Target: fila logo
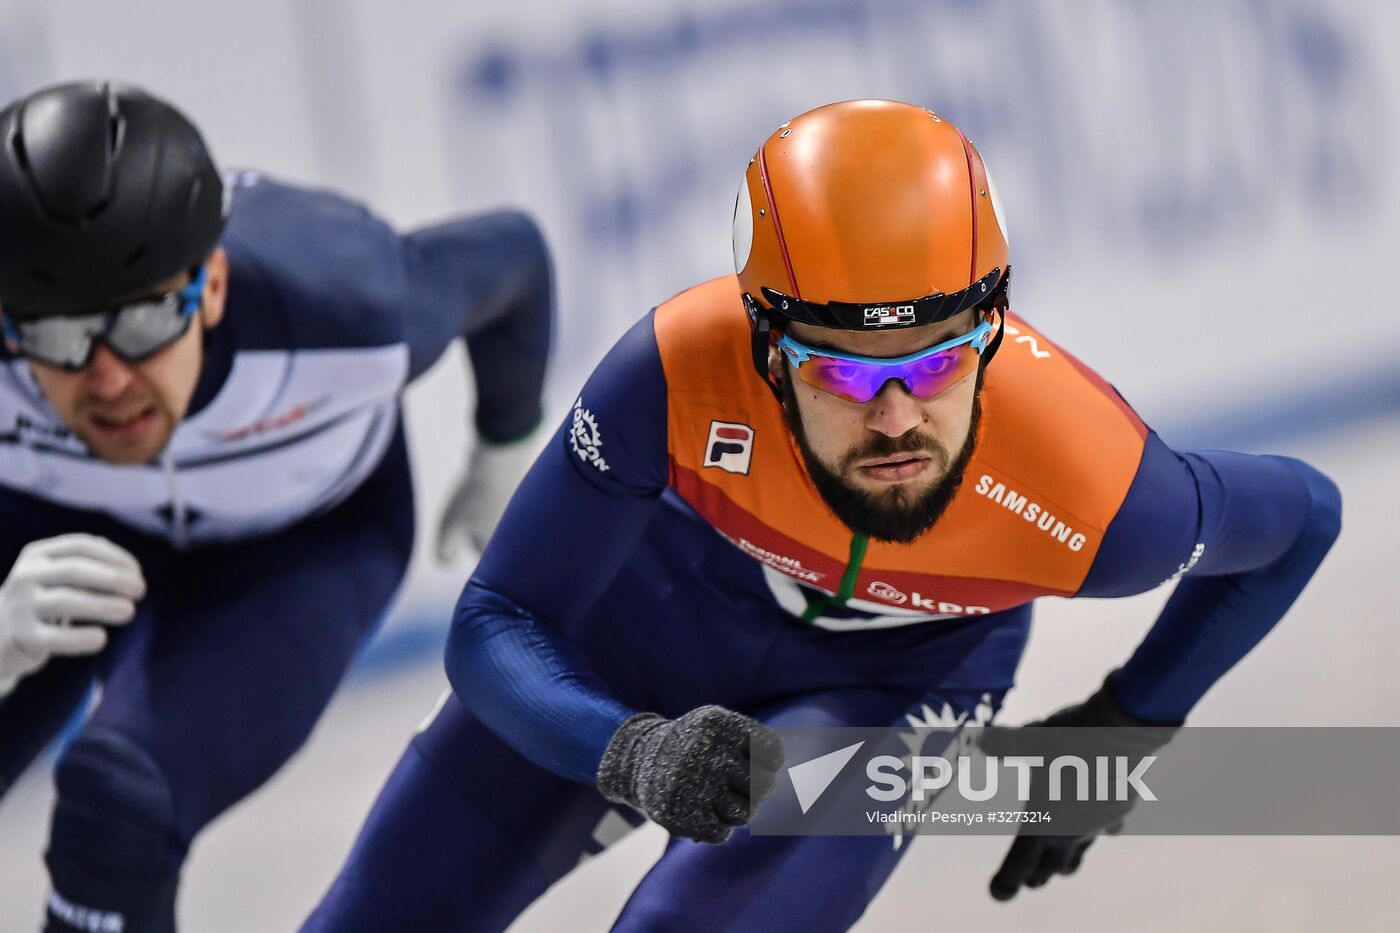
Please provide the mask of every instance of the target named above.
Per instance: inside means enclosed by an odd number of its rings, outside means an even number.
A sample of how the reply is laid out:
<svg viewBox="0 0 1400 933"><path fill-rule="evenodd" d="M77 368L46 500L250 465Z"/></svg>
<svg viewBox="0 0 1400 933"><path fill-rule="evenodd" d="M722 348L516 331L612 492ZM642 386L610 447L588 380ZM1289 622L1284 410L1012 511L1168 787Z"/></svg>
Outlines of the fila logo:
<svg viewBox="0 0 1400 933"><path fill-rule="evenodd" d="M899 326L915 323L915 314L914 305L907 305L868 307L864 309L864 326L869 327Z"/></svg>
<svg viewBox="0 0 1400 933"><path fill-rule="evenodd" d="M747 475L749 471L754 437L754 429L744 424L715 421L711 422L705 450L704 467L716 467L731 473Z"/></svg>

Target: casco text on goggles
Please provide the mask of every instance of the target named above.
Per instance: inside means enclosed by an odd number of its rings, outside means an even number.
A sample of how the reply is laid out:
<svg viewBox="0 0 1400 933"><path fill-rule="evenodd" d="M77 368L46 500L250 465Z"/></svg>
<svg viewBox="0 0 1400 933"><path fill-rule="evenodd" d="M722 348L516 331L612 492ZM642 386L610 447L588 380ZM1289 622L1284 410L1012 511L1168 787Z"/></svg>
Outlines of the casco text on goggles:
<svg viewBox="0 0 1400 933"><path fill-rule="evenodd" d="M17 319L11 314L4 314L5 334L26 357L70 371L82 370L89 364L98 340L102 341L121 359L129 363L141 362L168 346L185 334L195 313L200 307L206 279L205 268L202 264L186 286L156 298L134 301L114 309L78 314L50 314L30 319Z"/></svg>
<svg viewBox="0 0 1400 933"><path fill-rule="evenodd" d="M970 332L908 355L894 358L874 358L809 346L784 333L778 338L777 345L786 356L798 378L806 384L852 402L865 403L875 398L889 380L898 380L915 398L926 399L936 396L975 370L982 354L991 341L995 327L988 315Z"/></svg>

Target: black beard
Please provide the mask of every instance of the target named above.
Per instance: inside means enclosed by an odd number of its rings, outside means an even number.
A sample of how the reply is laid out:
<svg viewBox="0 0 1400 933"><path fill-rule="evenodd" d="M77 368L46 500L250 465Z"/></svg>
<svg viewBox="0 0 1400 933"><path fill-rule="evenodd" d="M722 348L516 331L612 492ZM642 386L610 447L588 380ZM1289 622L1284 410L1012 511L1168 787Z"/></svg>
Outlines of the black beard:
<svg viewBox="0 0 1400 933"><path fill-rule="evenodd" d="M861 459L892 456L901 453L926 452L947 467L944 478L930 489L918 494L912 494L896 487L883 494L876 494L848 485L839 474L822 463L810 448L798 409L790 373L782 381L781 391L785 418L802 454L809 474L822 498L839 520L849 528L870 538L897 543L910 543L931 528L944 513L960 486L968 463L974 451L981 414L982 373L979 368L968 435L960 451L950 460L947 449L936 440L918 433L917 427L897 438L873 432L866 444L847 453L842 460L843 466Z"/></svg>

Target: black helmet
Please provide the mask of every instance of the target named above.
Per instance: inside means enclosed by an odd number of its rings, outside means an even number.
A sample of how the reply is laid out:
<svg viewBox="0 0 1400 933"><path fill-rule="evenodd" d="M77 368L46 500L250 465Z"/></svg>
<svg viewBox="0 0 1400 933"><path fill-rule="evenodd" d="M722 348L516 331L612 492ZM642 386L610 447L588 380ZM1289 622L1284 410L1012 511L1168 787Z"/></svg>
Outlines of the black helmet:
<svg viewBox="0 0 1400 933"><path fill-rule="evenodd" d="M203 261L216 245L226 220L227 204L223 181L196 128L175 108L135 88L115 83L83 82L42 89L0 110L0 305L27 311L88 309L136 295Z"/></svg>

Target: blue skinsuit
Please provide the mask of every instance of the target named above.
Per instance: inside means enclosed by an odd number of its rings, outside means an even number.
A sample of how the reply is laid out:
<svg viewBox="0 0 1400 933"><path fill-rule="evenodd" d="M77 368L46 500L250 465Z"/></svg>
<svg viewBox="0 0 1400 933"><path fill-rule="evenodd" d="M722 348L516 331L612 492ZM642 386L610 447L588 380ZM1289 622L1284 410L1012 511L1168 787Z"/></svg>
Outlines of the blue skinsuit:
<svg viewBox="0 0 1400 933"><path fill-rule="evenodd" d="M445 665L454 689L432 722L412 742L382 792L342 872L304 929L311 931L500 930L583 857L598 851L639 817L604 800L590 784L616 726L639 709L674 716L713 702L783 726L907 724L945 708L953 717L986 720L1012 684L1031 618L1031 601L981 614L894 614L801 582L810 565L719 530L695 505L726 501L683 494L677 419L691 415L690 395L709 392L727 404L753 372L712 367L714 388L684 382L675 355L658 342L664 306L638 323L599 365L555 438L522 484L456 609ZM1112 680L1119 702L1143 720L1173 724L1282 617L1325 556L1340 529L1340 495L1328 478L1297 460L1206 451L1176 452L1142 426L1124 492L1073 595L1116 598L1181 579L1149 635ZM617 930L838 930L855 922L905 850L882 838L754 837L742 829L720 846L674 840L624 908ZM762 405L777 405L761 384L714 421L765 444ZM975 462L953 508L994 521L1009 500L990 503ZM759 455L740 443L714 454L762 485ZM1002 369L1033 366L1010 341L988 370L989 392ZM746 331L735 301L731 357L742 363ZM1098 392L1140 424L1109 386L1096 382ZM909 594L872 582L869 589L905 601ZM709 409L697 416L702 439Z"/></svg>
<svg viewBox="0 0 1400 933"><path fill-rule="evenodd" d="M127 933L171 930L178 872L192 838L212 819L267 780L304 742L361 645L374 630L400 585L412 550L414 506L398 398L404 386L434 362L454 337L465 336L478 382L477 430L492 440L511 440L537 425L552 318L550 260L531 220L510 211L465 218L400 236L361 206L330 193L286 185L245 173L235 176L231 217L222 241L231 269L224 319L204 335L204 363L190 411L156 464L119 467L95 459L46 404L26 361L0 352L0 571L7 572L26 543L75 531L103 535L137 557L150 588L131 625L112 629L109 647L97 657L53 659L0 702L0 794L4 793L81 704L95 680L101 697L57 764L58 801L47 857L55 887L49 923L58 930L122 917Z"/></svg>

